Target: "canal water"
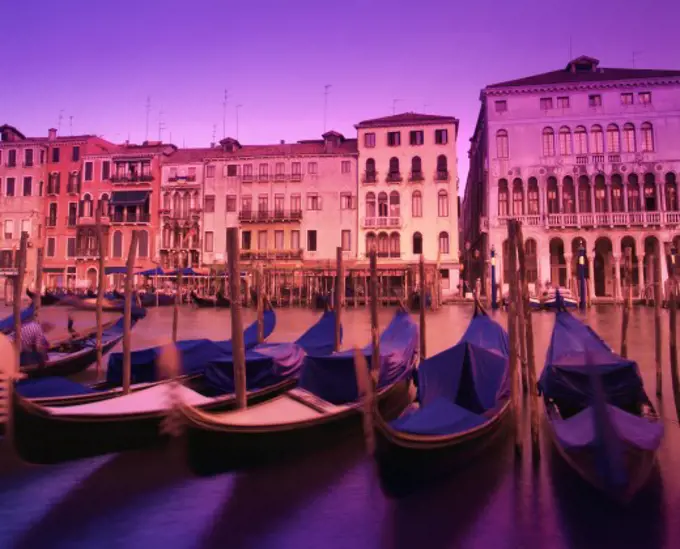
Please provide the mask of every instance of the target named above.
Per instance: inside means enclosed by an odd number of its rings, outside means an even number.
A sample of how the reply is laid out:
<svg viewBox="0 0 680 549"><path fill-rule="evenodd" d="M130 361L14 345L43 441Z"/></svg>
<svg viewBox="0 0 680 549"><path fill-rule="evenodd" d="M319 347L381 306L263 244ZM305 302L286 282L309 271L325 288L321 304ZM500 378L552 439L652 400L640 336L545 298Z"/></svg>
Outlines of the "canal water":
<svg viewBox="0 0 680 549"><path fill-rule="evenodd" d="M383 496L371 460L366 458L361 441L345 446L329 446L285 464L211 478L195 478L184 465L181 446L93 458L55 466L31 466L14 462L0 442L0 548L47 549L113 548L140 549L163 547L178 549L228 548L281 549L496 548L678 548L680 542L680 430L675 417L668 363L668 318L664 311L664 397L657 405L665 420L666 434L652 481L627 508L617 507L583 484L555 455L543 432L540 462L532 464L528 445L523 457L517 460L509 438L483 458L437 484L399 501ZM654 401L654 327L653 309L636 308L632 313L629 336L629 355L640 364L647 390ZM448 306L427 315L427 353L434 354L457 342L472 315L472 306ZM231 332L229 310L197 310L186 306L180 317L180 338L227 338ZM170 341L172 308L153 309L133 332L134 349ZM620 348L621 309L602 305L586 312L586 320L615 350ZM269 341L291 341L313 323L318 313L296 309L278 309L277 327ZM344 346L365 345L370 339L368 310L361 308L344 311ZM553 325L551 313L534 313L537 366L540 372ZM51 337L56 337L66 329L64 310L45 308L43 317L55 325ZM78 313L76 328L95 322L93 313ZM382 309L379 317L382 328L388 323L394 309ZM254 320L253 310L245 310L245 323ZM91 370L83 377L94 380L97 373ZM505 325L506 315L497 313L498 320Z"/></svg>

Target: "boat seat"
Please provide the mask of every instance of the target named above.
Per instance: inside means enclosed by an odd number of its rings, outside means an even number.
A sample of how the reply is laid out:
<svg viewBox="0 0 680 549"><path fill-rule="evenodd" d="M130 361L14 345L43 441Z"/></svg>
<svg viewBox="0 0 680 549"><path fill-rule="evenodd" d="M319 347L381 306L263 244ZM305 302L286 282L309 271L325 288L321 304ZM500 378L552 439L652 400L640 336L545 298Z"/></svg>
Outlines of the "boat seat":
<svg viewBox="0 0 680 549"><path fill-rule="evenodd" d="M427 405L401 417L390 423L391 427L401 432L425 435L449 435L463 432L483 424L488 420L482 416L474 413L444 398L440 397L431 402Z"/></svg>
<svg viewBox="0 0 680 549"><path fill-rule="evenodd" d="M16 389L17 393L26 398L35 398L58 397L91 394L96 393L96 390L77 382L65 378L55 377L46 377L44 378L28 379L22 380L16 383Z"/></svg>

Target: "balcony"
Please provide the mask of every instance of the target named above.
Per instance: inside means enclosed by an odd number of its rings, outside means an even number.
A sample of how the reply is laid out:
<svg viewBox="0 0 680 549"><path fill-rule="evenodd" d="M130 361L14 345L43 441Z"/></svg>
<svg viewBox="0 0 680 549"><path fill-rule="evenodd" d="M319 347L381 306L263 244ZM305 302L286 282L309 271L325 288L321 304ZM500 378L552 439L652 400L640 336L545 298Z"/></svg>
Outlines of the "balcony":
<svg viewBox="0 0 680 549"><path fill-rule="evenodd" d="M417 182L424 181L424 176L422 171L411 171L409 175L409 181L412 182Z"/></svg>
<svg viewBox="0 0 680 549"><path fill-rule="evenodd" d="M363 218L362 226L367 229L372 228L401 228L402 224L402 220L400 216L390 216L386 217L367 217Z"/></svg>
<svg viewBox="0 0 680 549"><path fill-rule="evenodd" d="M66 224L66 227L71 228L72 228L76 227L78 218L74 215L70 216L67 216L65 220Z"/></svg>
<svg viewBox="0 0 680 549"><path fill-rule="evenodd" d="M521 215L517 216L498 216L498 223L501 227L507 225L507 221L510 219L515 219L519 221L522 225L526 226L535 227L539 227L543 225L543 217L540 215ZM488 230L488 219L486 219L487 230Z"/></svg>
<svg viewBox="0 0 680 549"><path fill-rule="evenodd" d="M239 221L243 223L268 223L291 222L299 222L302 218L302 210L284 210L262 211L255 211L243 210L239 212Z"/></svg>
<svg viewBox="0 0 680 549"><path fill-rule="evenodd" d="M587 155L577 155L576 158L576 164L579 165L587 165L588 163L588 159Z"/></svg>
<svg viewBox="0 0 680 549"><path fill-rule="evenodd" d="M122 212L118 211L112 214L111 219L111 223L146 224L150 223L150 214L143 212Z"/></svg>
<svg viewBox="0 0 680 549"><path fill-rule="evenodd" d="M195 174L193 175L179 175L169 176L167 180L168 182L173 183L181 183L185 182L190 183L196 182L196 176Z"/></svg>
<svg viewBox="0 0 680 549"><path fill-rule="evenodd" d="M663 224L676 224L680 223L680 213L674 212L645 211L647 212L607 212L585 213L556 213L547 215L546 224L547 228L570 228L593 227L604 227L657 226Z"/></svg>
<svg viewBox="0 0 680 549"><path fill-rule="evenodd" d="M300 173L293 173L292 175L291 173L290 180L293 182L301 182L303 179L303 175Z"/></svg>
<svg viewBox="0 0 680 549"><path fill-rule="evenodd" d="M165 251L176 252L181 250L200 251L202 248L202 242L198 239L192 239L187 246L184 242L180 240L179 242L173 243L170 241L165 241L161 243L160 251Z"/></svg>
<svg viewBox="0 0 680 549"><path fill-rule="evenodd" d="M48 181L46 193L48 195L59 195L60 191L60 183L57 181Z"/></svg>
<svg viewBox="0 0 680 549"><path fill-rule="evenodd" d="M362 183L367 184L374 184L377 182L377 178L378 172L374 171L366 171L362 176Z"/></svg>
<svg viewBox="0 0 680 549"><path fill-rule="evenodd" d="M289 178L289 176L287 174L283 173L276 173L274 176L274 181L278 182L282 182L288 180Z"/></svg>
<svg viewBox="0 0 680 549"><path fill-rule="evenodd" d="M303 249L297 249L295 250L241 250L240 257L243 260L301 260L303 257Z"/></svg>
<svg viewBox="0 0 680 549"><path fill-rule="evenodd" d="M400 251L386 251L382 250L384 251L377 251L376 254L378 258L397 258L397 259L401 257L401 255Z"/></svg>
<svg viewBox="0 0 680 549"><path fill-rule="evenodd" d="M93 259L99 257L99 251L97 247L77 247L75 253L75 257L81 259Z"/></svg>
<svg viewBox="0 0 680 549"><path fill-rule="evenodd" d="M388 172L387 176L386 177L386 182L389 183L399 183L403 181L403 178L400 172L392 171L394 172Z"/></svg>
<svg viewBox="0 0 680 549"><path fill-rule="evenodd" d="M435 181L442 182L448 182L450 179L450 172L447 170L437 170L437 171L435 175Z"/></svg>
<svg viewBox="0 0 680 549"><path fill-rule="evenodd" d="M110 180L113 183L146 183L151 182L155 179L151 173L144 173L140 174L136 173L115 173L111 175Z"/></svg>

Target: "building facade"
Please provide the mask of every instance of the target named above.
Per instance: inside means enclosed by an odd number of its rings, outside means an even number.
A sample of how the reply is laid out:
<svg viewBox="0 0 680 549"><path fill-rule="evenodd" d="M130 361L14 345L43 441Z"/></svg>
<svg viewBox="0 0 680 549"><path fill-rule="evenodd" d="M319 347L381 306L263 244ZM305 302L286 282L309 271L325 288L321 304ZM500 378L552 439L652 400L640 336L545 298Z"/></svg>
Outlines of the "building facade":
<svg viewBox="0 0 680 549"><path fill-rule="evenodd" d="M464 237L480 250L482 258L488 258L491 247L498 251L499 273L506 280L503 267L508 218L518 218L523 224L530 280L538 287L546 283L574 287L579 249L584 246L589 276L589 290L592 297L621 298L622 253L631 247L633 263L632 280L638 294L648 294L652 278L651 255L661 256L661 278L667 280L671 242L679 243L680 213L677 182L680 166L680 71L600 68L598 59L581 57L570 62L564 69L488 86L482 91L480 115L470 151L471 168L464 197Z"/></svg>
<svg viewBox="0 0 680 549"><path fill-rule="evenodd" d="M357 123L359 156L358 207L358 251L359 257L365 257L373 246L377 248L378 256L396 264L416 263L422 253L428 262L438 263L441 271L442 288L444 295L457 293L459 268L458 195L458 183L456 145L458 121L452 117L405 113Z"/></svg>

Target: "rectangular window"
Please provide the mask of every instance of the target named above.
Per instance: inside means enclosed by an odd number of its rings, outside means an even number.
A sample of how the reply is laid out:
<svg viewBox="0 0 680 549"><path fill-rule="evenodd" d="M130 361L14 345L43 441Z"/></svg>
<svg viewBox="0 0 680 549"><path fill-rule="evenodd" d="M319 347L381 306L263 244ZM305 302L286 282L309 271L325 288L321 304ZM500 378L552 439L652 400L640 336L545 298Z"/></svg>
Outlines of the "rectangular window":
<svg viewBox="0 0 680 549"><path fill-rule="evenodd" d="M13 238L13 234L14 224L13 220L7 219L9 220L5 220L4 227L4 238L7 239L11 239Z"/></svg>
<svg viewBox="0 0 680 549"><path fill-rule="evenodd" d="M24 166L29 167L33 166L33 149L25 149L24 154Z"/></svg>
<svg viewBox="0 0 680 549"><path fill-rule="evenodd" d="M298 213L302 211L301 204L301 195L299 194L294 194L290 196L291 212L296 212Z"/></svg>
<svg viewBox="0 0 680 549"><path fill-rule="evenodd" d="M269 179L268 174L268 169L269 165L265 163L260 163L259 166L259 177L260 181L266 181Z"/></svg>
<svg viewBox="0 0 680 549"><path fill-rule="evenodd" d="M60 149L56 147L52 148L52 162L55 163L56 163L60 162Z"/></svg>
<svg viewBox="0 0 680 549"><path fill-rule="evenodd" d="M16 167L16 150L9 150L8 153L8 159L7 166L10 167Z"/></svg>
<svg viewBox="0 0 680 549"><path fill-rule="evenodd" d="M250 250L251 248L251 231L247 230L241 232L241 248L244 250Z"/></svg>
<svg viewBox="0 0 680 549"><path fill-rule="evenodd" d="M308 230L307 233L307 250L310 251L316 251L317 249L317 231L315 230Z"/></svg>
<svg viewBox="0 0 680 549"><path fill-rule="evenodd" d="M341 192L340 195L340 210L349 210L354 209L353 204L353 195L349 192Z"/></svg>
<svg viewBox="0 0 680 549"><path fill-rule="evenodd" d="M448 130L446 129L438 129L436 130L435 131L435 144L444 145L448 144Z"/></svg>
<svg viewBox="0 0 680 549"><path fill-rule="evenodd" d="M226 175L229 177L234 177L238 175L238 165L234 164L228 164L226 167Z"/></svg>
<svg viewBox="0 0 680 549"><path fill-rule="evenodd" d="M91 162L85 162L84 171L84 177L85 181L92 181L93 179L93 163Z"/></svg>
<svg viewBox="0 0 680 549"><path fill-rule="evenodd" d="M71 257L69 258L75 257L76 253L76 239L70 236L67 240L67 257Z"/></svg>
<svg viewBox="0 0 680 549"><path fill-rule="evenodd" d="M341 235L341 246L343 251L351 251L351 230L342 230Z"/></svg>
<svg viewBox="0 0 680 549"><path fill-rule="evenodd" d="M307 210L317 211L321 210L321 199L318 194L307 193Z"/></svg>
<svg viewBox="0 0 680 549"><path fill-rule="evenodd" d="M236 210L236 196L234 195L227 195L226 200L226 212L235 212Z"/></svg>
<svg viewBox="0 0 680 549"><path fill-rule="evenodd" d="M241 199L242 203L241 208L243 212L251 212L252 210L252 196L248 195L245 195L241 197Z"/></svg>
<svg viewBox="0 0 680 549"><path fill-rule="evenodd" d="M318 167L317 162L309 162L308 165L307 172L312 175L316 175L318 172Z"/></svg>
<svg viewBox="0 0 680 549"><path fill-rule="evenodd" d="M275 174L277 179L283 179L283 178L285 174L285 163L281 162L277 162L275 166Z"/></svg>
<svg viewBox="0 0 680 549"><path fill-rule="evenodd" d="M211 252L213 251L214 241L214 233L211 231L206 231L205 234L204 250L207 252Z"/></svg>
<svg viewBox="0 0 680 549"><path fill-rule="evenodd" d="M498 113L506 112L507 110L507 101L505 100L499 100L495 101L495 111Z"/></svg>
<svg viewBox="0 0 680 549"><path fill-rule="evenodd" d="M275 238L274 246L276 250L283 250L284 248L284 231L282 230L275 230L274 234Z"/></svg>
<svg viewBox="0 0 680 549"><path fill-rule="evenodd" d="M47 226L55 227L57 223L57 203L53 202L49 204L48 213Z"/></svg>
<svg viewBox="0 0 680 549"><path fill-rule="evenodd" d="M53 237L49 237L47 240L47 249L46 253L47 257L55 257L56 251L56 239Z"/></svg>
<svg viewBox="0 0 680 549"><path fill-rule="evenodd" d="M410 145L423 145L424 143L424 132L420 130L416 130L414 131L410 131L409 137L410 143Z"/></svg>
<svg viewBox="0 0 680 549"><path fill-rule="evenodd" d="M388 132L387 135L387 145L391 147L393 147L400 146L401 142L400 135L401 135L399 131L395 131L397 132Z"/></svg>
<svg viewBox="0 0 680 549"><path fill-rule="evenodd" d="M258 250L262 251L266 251L268 248L268 231L266 230L259 230L258 233Z"/></svg>
<svg viewBox="0 0 680 549"><path fill-rule="evenodd" d="M102 162L102 180L108 180L110 177L110 161L107 160Z"/></svg>
<svg viewBox="0 0 680 549"><path fill-rule="evenodd" d="M251 164L244 164L243 167L243 173L242 178L243 182L244 182L248 183L253 181L253 165Z"/></svg>
<svg viewBox="0 0 680 549"><path fill-rule="evenodd" d="M268 212L268 195L264 194L265 195L259 195L258 198L258 212L264 214Z"/></svg>
<svg viewBox="0 0 680 549"><path fill-rule="evenodd" d="M204 209L205 213L214 213L215 211L215 196L213 195L206 195L204 199Z"/></svg>
<svg viewBox="0 0 680 549"><path fill-rule="evenodd" d="M621 99L621 104L624 105L633 105L634 102L634 98L633 93L621 93L620 97Z"/></svg>
<svg viewBox="0 0 680 549"><path fill-rule="evenodd" d="M78 162L80 159L80 147L78 146L74 146L72 150L72 161L74 162Z"/></svg>
<svg viewBox="0 0 680 549"><path fill-rule="evenodd" d="M372 132L368 133L364 133L364 146L367 148L374 148L376 145L376 134Z"/></svg>
<svg viewBox="0 0 680 549"><path fill-rule="evenodd" d="M301 163L299 162L293 162L291 165L292 180L296 181L300 181L302 177L301 170Z"/></svg>
<svg viewBox="0 0 680 549"><path fill-rule="evenodd" d="M550 98L541 98L540 101L540 108L543 110L549 110L553 108L553 99L549 97Z"/></svg>
<svg viewBox="0 0 680 549"><path fill-rule="evenodd" d="M562 97L558 97L557 100L557 107L560 108L565 109L570 107L570 101L568 96L564 96Z"/></svg>
<svg viewBox="0 0 680 549"><path fill-rule="evenodd" d="M12 178L7 178L6 191L6 196L9 197L14 197L15 195L15 178L11 177Z"/></svg>
<svg viewBox="0 0 680 549"><path fill-rule="evenodd" d="M285 195L281 194L276 194L274 198L274 209L276 214L282 216L285 209Z"/></svg>
<svg viewBox="0 0 680 549"><path fill-rule="evenodd" d="M206 177L210 178L215 177L215 166L213 165L208 165L206 168Z"/></svg>
<svg viewBox="0 0 680 549"><path fill-rule="evenodd" d="M592 94L594 95L589 95L589 106L592 107L601 107L602 105L602 99L601 95L597 94Z"/></svg>
<svg viewBox="0 0 680 549"><path fill-rule="evenodd" d="M291 236L291 249L294 250L299 250L300 248L300 231L298 230L292 230L290 234Z"/></svg>
<svg viewBox="0 0 680 549"><path fill-rule="evenodd" d="M351 165L350 161L342 161L341 164L341 173L345 174L349 174L351 171Z"/></svg>
<svg viewBox="0 0 680 549"><path fill-rule="evenodd" d="M22 233L27 233L29 236L31 233L31 220L27 219L25 219L21 221L21 227Z"/></svg>
<svg viewBox="0 0 680 549"><path fill-rule="evenodd" d="M639 103L642 104L647 105L652 103L652 99L651 92L640 92L638 95Z"/></svg>
<svg viewBox="0 0 680 549"><path fill-rule="evenodd" d="M23 196L32 196L32 178L30 177L24 177L23 182Z"/></svg>
<svg viewBox="0 0 680 549"><path fill-rule="evenodd" d="M77 216L78 204L74 202L68 204L68 212L67 225L71 227L75 227L77 220ZM105 212L105 214L107 213L109 212Z"/></svg>

